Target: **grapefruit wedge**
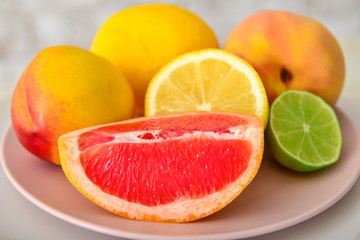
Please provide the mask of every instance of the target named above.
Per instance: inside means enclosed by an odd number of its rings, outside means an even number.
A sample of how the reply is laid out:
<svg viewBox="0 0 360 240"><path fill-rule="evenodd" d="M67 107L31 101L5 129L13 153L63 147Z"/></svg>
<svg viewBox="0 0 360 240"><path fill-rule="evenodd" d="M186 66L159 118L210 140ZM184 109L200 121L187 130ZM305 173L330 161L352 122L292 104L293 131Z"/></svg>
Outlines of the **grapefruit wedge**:
<svg viewBox="0 0 360 240"><path fill-rule="evenodd" d="M59 137L59 149L62 168L70 182L85 196L100 206L114 213L124 217L137 220L159 222L188 222L207 216L223 208L240 194L256 175L262 159L264 144L264 137L262 120L254 115L235 113L209 112L198 112L194 113L177 114L139 118L126 121L87 128L68 133Z"/></svg>

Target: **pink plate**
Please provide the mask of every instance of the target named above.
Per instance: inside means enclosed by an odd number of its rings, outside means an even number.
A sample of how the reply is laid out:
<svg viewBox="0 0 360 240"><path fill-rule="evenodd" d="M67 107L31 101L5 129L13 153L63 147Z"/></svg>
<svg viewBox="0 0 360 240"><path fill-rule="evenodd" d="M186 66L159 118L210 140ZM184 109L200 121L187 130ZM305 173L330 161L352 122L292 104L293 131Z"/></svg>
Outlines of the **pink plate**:
<svg viewBox="0 0 360 240"><path fill-rule="evenodd" d="M278 165L266 150L261 168L255 179L239 197L219 212L198 221L182 224L170 224L143 222L130 220L119 217L99 207L83 196L69 183L60 167L38 159L29 153L20 145L11 126L7 129L2 142L2 165L8 177L14 186L28 199L42 209L64 220L82 227L114 236L129 238L144 239L237 239L264 234L288 227L308 219L325 210L344 196L357 180L360 172L360 145L359 136L355 127L348 117L339 108L337 112L343 132L343 150L339 161L335 164L318 172L303 174L292 172Z"/></svg>

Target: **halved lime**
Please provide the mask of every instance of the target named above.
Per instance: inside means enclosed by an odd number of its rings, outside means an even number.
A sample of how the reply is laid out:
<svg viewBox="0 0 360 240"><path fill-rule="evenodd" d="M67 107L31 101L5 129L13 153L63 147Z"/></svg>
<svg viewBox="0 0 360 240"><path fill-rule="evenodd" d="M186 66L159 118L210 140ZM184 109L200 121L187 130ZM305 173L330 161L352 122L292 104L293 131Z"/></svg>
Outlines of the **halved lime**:
<svg viewBox="0 0 360 240"><path fill-rule="evenodd" d="M320 169L335 163L339 159L342 147L342 135L340 125L334 109L321 98L307 91L289 90L280 95L271 105L268 126L266 132L266 141L275 159L284 166L293 170L301 172L308 172Z"/></svg>

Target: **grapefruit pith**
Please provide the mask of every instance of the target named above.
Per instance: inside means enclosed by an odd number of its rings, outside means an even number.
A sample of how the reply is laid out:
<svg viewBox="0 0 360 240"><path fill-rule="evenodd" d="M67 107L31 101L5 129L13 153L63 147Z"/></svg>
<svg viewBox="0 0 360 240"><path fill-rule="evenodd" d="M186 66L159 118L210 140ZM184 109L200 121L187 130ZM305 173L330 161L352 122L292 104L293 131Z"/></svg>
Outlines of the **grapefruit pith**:
<svg viewBox="0 0 360 240"><path fill-rule="evenodd" d="M92 201L110 211L124 217L137 220L163 222L185 222L194 220L204 217L221 209L237 197L256 175L261 162L264 144L263 124L260 118L254 115L234 113L204 112L167 115L134 119L126 121L87 128L68 133L59 138L59 149L62 167L69 181L83 194Z"/></svg>

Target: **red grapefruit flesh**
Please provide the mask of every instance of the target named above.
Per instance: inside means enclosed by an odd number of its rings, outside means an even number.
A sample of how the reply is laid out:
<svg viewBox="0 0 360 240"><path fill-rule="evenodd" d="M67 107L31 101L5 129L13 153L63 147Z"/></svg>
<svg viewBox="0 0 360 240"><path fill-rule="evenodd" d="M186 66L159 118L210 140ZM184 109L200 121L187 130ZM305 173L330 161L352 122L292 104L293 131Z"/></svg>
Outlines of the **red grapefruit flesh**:
<svg viewBox="0 0 360 240"><path fill-rule="evenodd" d="M116 214L132 219L148 221L169 222L183 222L195 220L206 216L221 209L237 197L256 175L261 162L263 152L264 136L262 123L260 118L256 116L236 113L225 113L207 112L205 113L191 113L141 118L83 129L66 134L59 138L59 148L62 167L70 182L83 194L95 203Z"/></svg>

